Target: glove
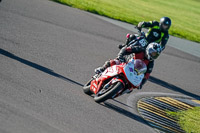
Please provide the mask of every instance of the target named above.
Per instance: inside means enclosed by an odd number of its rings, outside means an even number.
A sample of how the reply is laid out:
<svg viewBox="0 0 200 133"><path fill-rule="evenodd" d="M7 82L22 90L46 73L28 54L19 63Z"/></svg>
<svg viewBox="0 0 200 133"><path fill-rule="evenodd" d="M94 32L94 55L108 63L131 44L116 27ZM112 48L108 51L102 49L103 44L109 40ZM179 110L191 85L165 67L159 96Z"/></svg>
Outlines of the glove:
<svg viewBox="0 0 200 133"><path fill-rule="evenodd" d="M141 31L143 23L144 22L140 22L137 26L137 28L140 32Z"/></svg>
<svg viewBox="0 0 200 133"><path fill-rule="evenodd" d="M143 87L142 83L137 89L139 90L142 89L142 85Z"/></svg>
<svg viewBox="0 0 200 133"><path fill-rule="evenodd" d="M122 63L126 61L125 60L124 57L118 56L117 59L118 60Z"/></svg>
<svg viewBox="0 0 200 133"><path fill-rule="evenodd" d="M142 82L138 88L136 89L142 89L142 87L147 81L147 79L145 77L142 81Z"/></svg>

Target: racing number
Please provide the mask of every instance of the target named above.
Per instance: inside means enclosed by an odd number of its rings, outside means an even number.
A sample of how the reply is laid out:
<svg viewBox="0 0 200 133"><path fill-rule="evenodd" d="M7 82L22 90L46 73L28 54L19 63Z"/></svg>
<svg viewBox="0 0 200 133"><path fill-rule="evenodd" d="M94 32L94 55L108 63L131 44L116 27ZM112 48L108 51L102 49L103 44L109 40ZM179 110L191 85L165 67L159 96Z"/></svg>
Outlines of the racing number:
<svg viewBox="0 0 200 133"><path fill-rule="evenodd" d="M144 47L148 44L147 43L146 39L142 39L138 41L140 42L138 43L140 43L142 47Z"/></svg>

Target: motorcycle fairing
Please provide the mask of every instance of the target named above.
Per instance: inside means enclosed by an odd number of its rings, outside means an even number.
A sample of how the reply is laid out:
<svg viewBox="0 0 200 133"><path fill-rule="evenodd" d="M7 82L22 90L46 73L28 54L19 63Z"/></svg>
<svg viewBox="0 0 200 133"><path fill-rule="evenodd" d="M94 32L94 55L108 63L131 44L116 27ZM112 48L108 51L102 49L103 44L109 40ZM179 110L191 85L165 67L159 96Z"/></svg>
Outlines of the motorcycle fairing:
<svg viewBox="0 0 200 133"><path fill-rule="evenodd" d="M123 71L123 64L122 66L120 65L115 65L111 67L108 67L102 74L99 78L97 78L91 82L90 90L94 92L94 94L97 94L100 89L101 88L103 83L105 80L115 76L119 74ZM122 81L121 82L124 84Z"/></svg>
<svg viewBox="0 0 200 133"><path fill-rule="evenodd" d="M90 89L93 93L94 92L95 95L98 91L97 92L98 85L97 87L98 83L96 80L93 80L91 83Z"/></svg>
<svg viewBox="0 0 200 133"><path fill-rule="evenodd" d="M136 87L140 85L144 77L144 74L137 75L137 73L134 69L134 60L130 61L124 68L124 71L126 76L129 81L130 82Z"/></svg>

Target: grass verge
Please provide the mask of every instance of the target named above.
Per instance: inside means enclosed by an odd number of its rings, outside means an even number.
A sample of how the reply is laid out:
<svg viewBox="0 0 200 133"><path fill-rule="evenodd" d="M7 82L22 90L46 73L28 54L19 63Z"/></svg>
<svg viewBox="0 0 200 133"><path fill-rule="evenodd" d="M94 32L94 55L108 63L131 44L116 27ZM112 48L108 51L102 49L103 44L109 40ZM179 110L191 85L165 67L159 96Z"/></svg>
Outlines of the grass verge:
<svg viewBox="0 0 200 133"><path fill-rule="evenodd" d="M167 112L168 115L178 120L178 122L182 129L186 131L188 133L200 133L200 107L196 107L194 108L189 110L177 112Z"/></svg>
<svg viewBox="0 0 200 133"><path fill-rule="evenodd" d="M136 25L138 22L143 21L148 21L155 20L159 21L160 17L166 16L170 17L172 20L172 27L171 27L169 32L171 35L190 40L198 42L200 42L200 0L144 0L114 0L116 1L110 0L52 0L73 7L88 11L97 14L119 20Z"/></svg>

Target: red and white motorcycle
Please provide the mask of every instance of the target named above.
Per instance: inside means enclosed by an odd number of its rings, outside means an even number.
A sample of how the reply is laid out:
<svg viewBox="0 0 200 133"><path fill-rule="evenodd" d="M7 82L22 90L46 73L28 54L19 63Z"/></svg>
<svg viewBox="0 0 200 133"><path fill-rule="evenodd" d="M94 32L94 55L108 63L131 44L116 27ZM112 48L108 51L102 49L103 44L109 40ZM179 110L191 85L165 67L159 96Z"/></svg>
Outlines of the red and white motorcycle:
<svg viewBox="0 0 200 133"><path fill-rule="evenodd" d="M103 73L94 75L88 82L84 85L83 90L86 94L90 95L94 94L94 100L99 103L104 101L108 99L115 98L124 93L132 91L134 88L138 88L142 82L143 78L144 78L144 74L147 70L147 66L146 65L142 60L138 59L131 59L126 63L122 63L119 65L115 65L107 68Z"/></svg>

